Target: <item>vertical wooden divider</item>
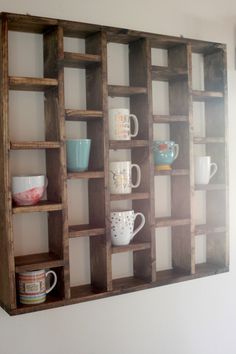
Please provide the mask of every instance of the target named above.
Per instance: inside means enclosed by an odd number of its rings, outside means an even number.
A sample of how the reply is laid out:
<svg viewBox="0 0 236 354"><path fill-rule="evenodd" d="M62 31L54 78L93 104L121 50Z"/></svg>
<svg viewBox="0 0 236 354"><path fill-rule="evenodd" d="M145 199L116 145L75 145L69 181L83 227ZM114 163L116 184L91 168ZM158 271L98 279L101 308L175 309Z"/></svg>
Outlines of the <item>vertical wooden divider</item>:
<svg viewBox="0 0 236 354"><path fill-rule="evenodd" d="M111 249L110 228L110 197L108 185L109 143L108 132L108 99L107 76L107 38L106 33L102 31L92 35L86 38L86 54L96 54L101 55L101 63L91 66L86 69L86 86L87 109L92 110L99 110L103 111L103 120L88 122L87 135L91 140L91 149L90 164L89 168L93 170L104 170L104 179L89 179L89 220L90 224L98 226L105 227L106 234L99 237L90 237L90 244L91 283L94 289L112 291Z"/></svg>
<svg viewBox="0 0 236 354"><path fill-rule="evenodd" d="M133 258L134 266L134 276L150 282L156 280L156 262L155 239L155 220L154 197L154 172L153 149L153 129L152 106L152 92L151 69L151 52L150 41L147 39L140 39L129 44L129 61L130 83L131 86L147 87L147 94L135 95L130 98L130 111L137 116L139 123L139 133L137 138L142 139L146 139L149 143L147 148L141 149L133 149L131 153L132 161L140 166L141 172L141 184L135 191L146 192L150 193L149 200L137 200L133 201L133 207L136 212L141 212L145 215L146 223L143 229L135 237L135 242L150 242L150 249L134 252Z"/></svg>
<svg viewBox="0 0 236 354"><path fill-rule="evenodd" d="M195 249L194 228L192 214L193 216L193 194L194 190L193 171L193 117L192 98L190 94L192 86L192 81L191 48L190 44L182 44L168 48L168 64L170 69L184 69L188 71L188 75L187 79L175 80L169 82L169 106L171 115L187 115L189 118L188 122L178 122L170 124L170 138L179 145L179 156L173 164L173 169L189 169L189 175L185 176L171 176L171 217L179 219L188 217L191 221L189 225L172 227L172 260L174 270L181 271L192 274L195 274Z"/></svg>
<svg viewBox="0 0 236 354"><path fill-rule="evenodd" d="M56 141L60 141L60 149L46 149L46 163L48 182L47 195L48 199L62 203L62 211L48 212L49 251L54 253L64 261L64 265L63 269L58 269L54 270L58 273L59 278L56 291L66 299L70 298L69 254L68 221L67 196L67 181L66 158L65 133L65 119L64 96L64 71L63 67L59 67L59 61L64 58L63 39L63 27L56 27L47 31L44 35L44 77L51 78L56 78L58 81L58 88L49 90L45 92L45 112L46 140Z"/></svg>
<svg viewBox="0 0 236 354"><path fill-rule="evenodd" d="M206 191L206 221L208 226L225 226L226 232L214 234L207 234L207 262L211 264L215 264L219 266L228 266L229 262L228 239L228 175L227 167L228 165L227 130L227 103L224 98L227 97L227 83L226 70L227 66L226 53L226 47L221 45L221 49L217 48L213 51L204 55L204 77L205 89L211 91L219 91L223 93L223 98L219 99L206 101L205 106L205 114L206 136L215 137L224 137L225 143L208 144L206 147L206 155L211 156L211 160L217 164L218 168L217 172L210 182L225 185L225 190L217 191Z"/></svg>
<svg viewBox="0 0 236 354"><path fill-rule="evenodd" d="M0 165L2 171L0 175L0 258L1 262L0 271L0 304L7 310L11 310L16 308L16 294L14 248L12 221L12 210L11 187L11 178L9 168L10 147L9 134L9 96L8 92L9 88L8 83L8 25L6 17L2 16L0 23L0 41L0 86L0 134L1 138L0 153Z"/></svg>

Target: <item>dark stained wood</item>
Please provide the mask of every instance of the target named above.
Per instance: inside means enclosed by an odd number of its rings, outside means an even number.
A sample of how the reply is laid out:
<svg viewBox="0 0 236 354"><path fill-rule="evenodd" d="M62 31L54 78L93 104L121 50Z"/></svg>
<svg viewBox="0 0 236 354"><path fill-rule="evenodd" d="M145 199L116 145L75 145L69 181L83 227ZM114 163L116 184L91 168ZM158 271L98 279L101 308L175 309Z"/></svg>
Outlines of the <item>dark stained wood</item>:
<svg viewBox="0 0 236 354"><path fill-rule="evenodd" d="M33 91L45 91L46 89L55 87L58 85L58 81L56 79L44 78L21 77L9 77L9 88L12 90Z"/></svg>
<svg viewBox="0 0 236 354"><path fill-rule="evenodd" d="M0 148L0 163L1 167L0 180L0 255L1 262L0 271L0 303L2 303L7 310L13 310L16 306L15 274L13 239L12 220L11 216L12 210L11 192L9 164L9 149L10 145L9 138L9 117L8 72L8 25L5 17L2 17L0 21L0 35L1 39L0 44L0 137L1 141Z"/></svg>
<svg viewBox="0 0 236 354"><path fill-rule="evenodd" d="M163 124L178 122L187 122L188 120L188 116L184 115L171 115L173 116L167 115L153 115L153 122L156 123L160 124L165 123Z"/></svg>
<svg viewBox="0 0 236 354"><path fill-rule="evenodd" d="M49 141L53 140L60 141L61 145L60 150L46 149L46 163L48 182L47 195L49 199L62 203L62 210L49 213L48 219L49 252L53 252L58 257L64 261L64 267L56 270L58 277L58 283L52 294L62 298L68 299L70 295L69 255L68 219L66 179L67 178L66 159L65 134L65 117L64 94L64 70L57 65L58 61L62 60L64 56L63 37L64 35L62 27L56 27L45 33L43 37L44 51L44 76L57 81L59 85L53 90L49 90L45 92L45 118L46 140Z"/></svg>
<svg viewBox="0 0 236 354"><path fill-rule="evenodd" d="M152 71L152 80L161 81L171 81L187 79L187 75L188 73L186 68L171 68L163 66L155 66L153 64L151 69Z"/></svg>
<svg viewBox="0 0 236 354"><path fill-rule="evenodd" d="M169 217L160 217L155 219L155 226L158 227L170 227L174 226L189 225L191 222L192 221L188 218L177 219Z"/></svg>
<svg viewBox="0 0 236 354"><path fill-rule="evenodd" d="M118 253L130 252L134 251L138 251L148 249L150 249L151 246L150 243L146 242L140 243L135 243L133 242L128 245L122 246L113 246L112 248L112 252L113 254Z"/></svg>
<svg viewBox="0 0 236 354"><path fill-rule="evenodd" d="M226 227L224 226L213 226L205 224L200 224L202 225L195 225L195 236L202 235L213 234L221 232L221 233L226 232Z"/></svg>
<svg viewBox="0 0 236 354"><path fill-rule="evenodd" d="M103 120L88 121L87 130L88 138L92 139L89 169L94 170L104 170L104 179L89 179L89 223L97 226L103 228L105 223L105 237L90 237L90 255L91 283L94 288L101 290L111 290L112 286L111 255L110 225L109 221L110 213L110 204L108 186L109 177L108 172L109 151L108 130L108 111L107 70L107 42L106 33L102 32L89 36L86 40L86 53L101 56L101 65L86 68L86 85L87 89L86 93L87 107L88 110L103 111Z"/></svg>
<svg viewBox="0 0 236 354"><path fill-rule="evenodd" d="M194 102L195 101L207 101L212 99L216 99L223 98L223 92L211 91L210 91L192 90L192 94Z"/></svg>
<svg viewBox="0 0 236 354"><path fill-rule="evenodd" d="M227 188L226 185L222 184L217 184L209 183L211 184L203 185L195 185L195 190L207 190L205 191L210 190L225 190Z"/></svg>
<svg viewBox="0 0 236 354"><path fill-rule="evenodd" d="M88 224L80 224L82 225L77 225L69 226L69 237L72 238L78 237L95 236L100 236L105 234L105 227L98 227Z"/></svg>
<svg viewBox="0 0 236 354"><path fill-rule="evenodd" d="M135 140L119 141L111 140L109 144L110 149L116 150L121 149L128 149L142 147L147 147L149 144L148 140Z"/></svg>
<svg viewBox="0 0 236 354"><path fill-rule="evenodd" d="M68 172L67 174L67 178L70 179L82 179L99 178L104 178L104 171L86 171L84 172Z"/></svg>
<svg viewBox="0 0 236 354"><path fill-rule="evenodd" d="M69 121L88 121L96 119L100 119L103 118L103 113L102 111L88 110L75 110L67 109L66 111L65 109L66 120Z"/></svg>
<svg viewBox="0 0 236 354"><path fill-rule="evenodd" d="M144 87L133 87L114 85L109 85L108 88L108 92L109 96L114 97L128 97L134 95L138 95L145 94L147 91L148 90Z"/></svg>
<svg viewBox="0 0 236 354"><path fill-rule="evenodd" d="M14 150L19 150L38 149L55 149L60 148L60 142L48 141L33 141L15 142L11 141L10 146L11 149Z"/></svg>
<svg viewBox="0 0 236 354"><path fill-rule="evenodd" d="M13 206L12 210L13 214L25 213L38 212L48 212L62 210L63 206L62 207L62 203L55 203L48 201L44 201L44 200L39 202L35 205L21 206Z"/></svg>
<svg viewBox="0 0 236 354"><path fill-rule="evenodd" d="M161 176L165 175L169 176L167 175L174 176L180 176L189 175L189 170L187 169L179 169L163 170L159 170L155 169L155 173L154 171L155 176Z"/></svg>
<svg viewBox="0 0 236 354"><path fill-rule="evenodd" d="M64 261L59 259L52 253L42 253L40 254L35 254L15 257L15 269L17 273L21 272L37 270L42 269L47 269L51 268L60 267L64 265Z"/></svg>
<svg viewBox="0 0 236 354"><path fill-rule="evenodd" d="M144 193L138 192L140 193L121 194L111 194L110 199L111 201L126 200L138 200L149 199L150 195L149 193Z"/></svg>
<svg viewBox="0 0 236 354"><path fill-rule="evenodd" d="M197 144L224 144L225 142L225 138L223 137L194 137L194 143Z"/></svg>
<svg viewBox="0 0 236 354"><path fill-rule="evenodd" d="M61 65L64 67L75 68L79 68L83 69L87 67L92 65L96 65L101 62L101 57L100 55L86 54L76 53L64 52L64 59L58 64Z"/></svg>

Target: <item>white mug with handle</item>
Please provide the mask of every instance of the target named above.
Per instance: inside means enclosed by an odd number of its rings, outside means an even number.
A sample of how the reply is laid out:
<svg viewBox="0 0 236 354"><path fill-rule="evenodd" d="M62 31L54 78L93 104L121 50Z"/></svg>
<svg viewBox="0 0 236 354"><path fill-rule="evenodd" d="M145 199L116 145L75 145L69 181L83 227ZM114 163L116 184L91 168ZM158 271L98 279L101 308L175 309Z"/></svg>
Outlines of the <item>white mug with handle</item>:
<svg viewBox="0 0 236 354"><path fill-rule="evenodd" d="M128 245L130 242L138 232L142 229L145 224L145 217L142 213L138 212L139 213L134 213L134 210L128 210L126 211L112 211L111 214L111 237L112 243L115 247L116 246ZM138 227L134 230L134 224L135 220L138 216L141 218L141 222Z"/></svg>
<svg viewBox="0 0 236 354"><path fill-rule="evenodd" d="M138 133L139 127L138 121L137 117L133 114L130 114L130 113L129 109L123 108L118 108L116 109L110 109L109 112L109 136L110 140L129 140L133 137L136 137ZM134 125L134 131L135 132L131 133L131 126L130 121L132 118Z"/></svg>
<svg viewBox="0 0 236 354"><path fill-rule="evenodd" d="M116 162L110 162L109 167L109 178L110 192L113 194L129 194L132 192L132 188L136 188L140 185L141 179L141 172L140 167L136 164L132 164L131 161L118 161ZM137 173L137 176L136 183L132 183L132 171L135 169Z"/></svg>
<svg viewBox="0 0 236 354"><path fill-rule="evenodd" d="M199 156L195 157L194 171L195 177L195 184L200 184L204 185L208 184L211 179L215 174L217 171L217 164L215 163L211 163L211 157L209 156Z"/></svg>

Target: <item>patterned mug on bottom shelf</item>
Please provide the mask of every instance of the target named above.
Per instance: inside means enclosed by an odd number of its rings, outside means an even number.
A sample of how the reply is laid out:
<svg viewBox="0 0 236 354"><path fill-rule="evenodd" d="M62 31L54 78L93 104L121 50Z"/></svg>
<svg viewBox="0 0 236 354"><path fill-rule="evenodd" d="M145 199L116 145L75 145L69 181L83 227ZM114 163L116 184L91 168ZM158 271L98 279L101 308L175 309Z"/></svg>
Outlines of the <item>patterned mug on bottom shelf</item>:
<svg viewBox="0 0 236 354"><path fill-rule="evenodd" d="M46 298L46 294L47 294L53 290L57 283L57 276L55 272L51 270L47 271L43 270L38 270L36 271L32 271L19 273L18 283L19 289L19 299L21 304L30 305L39 304L45 302ZM51 274L52 274L54 278L53 284L47 289L46 286L46 277Z"/></svg>

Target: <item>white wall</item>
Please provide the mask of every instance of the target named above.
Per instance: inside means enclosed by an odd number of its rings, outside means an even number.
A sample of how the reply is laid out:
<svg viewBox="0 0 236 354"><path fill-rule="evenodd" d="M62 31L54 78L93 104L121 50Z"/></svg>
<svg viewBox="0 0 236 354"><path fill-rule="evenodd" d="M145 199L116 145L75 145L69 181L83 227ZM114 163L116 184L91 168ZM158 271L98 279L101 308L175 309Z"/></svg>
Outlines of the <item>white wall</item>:
<svg viewBox="0 0 236 354"><path fill-rule="evenodd" d="M231 219L230 232L231 264L229 273L187 282L57 309L10 318L4 311L0 309L0 354L129 354L157 354L236 354L235 322L236 316L236 285L234 281L236 273L236 243L234 239L236 224L234 220L235 200L236 155L234 145L236 124L235 120L236 106L234 95L236 91L236 78L234 64L235 25L236 3L230 0L220 1L203 0L195 1L126 0L114 1L49 0L45 1L13 0L0 0L0 10L5 11L102 24L173 35L227 43L228 47L229 122L230 178L230 195ZM27 132L23 128L24 124L12 125L12 136L16 133L24 138L28 133L33 138L43 138L43 126L40 122L43 114L42 95L33 93L31 98L24 93L14 94L10 96L14 104L10 111L11 118L32 121L32 126L27 126ZM47 248L45 215L35 215L25 221L16 218L14 230L19 230L15 243L17 254L42 251ZM26 61L20 53L18 37L12 33L10 50L16 54L10 64L10 73L36 76L42 74L41 45L35 36L25 35L23 56L30 51L30 57ZM72 284L79 284L89 279L89 268L87 259L73 252L78 247L86 253L88 249L88 241L76 241L76 247L72 247L73 260ZM42 154L33 155L29 153L30 169L27 173L39 172L39 166L44 166L44 158ZM118 261L114 262L117 277L130 270L131 259L126 257L121 261L125 268L118 267ZM85 104L82 98L67 94L66 99L68 107ZM66 74L66 84L77 90L77 77L69 71ZM29 167L18 163L19 159L15 155L13 173L19 173ZM69 186L69 193L84 193L84 185ZM81 220L77 220L71 209L71 222L83 221L88 217L86 213L80 215ZM125 60L125 49L121 54L118 47L117 60ZM110 76L112 80L126 79L118 76L111 69ZM162 260L166 266L169 261L168 254ZM80 126L81 135L86 134L84 126ZM67 42L68 48L80 43ZM37 229L29 224L31 220L38 225ZM68 135L73 134L73 129L68 126ZM74 207L79 202L73 199ZM79 79L83 82L82 72ZM163 245L168 251L168 244ZM198 255L201 259L201 248ZM78 275L76 268L81 270ZM28 104L29 110L24 109ZM33 233L26 233L32 229Z"/></svg>

